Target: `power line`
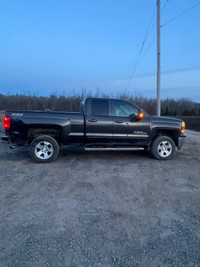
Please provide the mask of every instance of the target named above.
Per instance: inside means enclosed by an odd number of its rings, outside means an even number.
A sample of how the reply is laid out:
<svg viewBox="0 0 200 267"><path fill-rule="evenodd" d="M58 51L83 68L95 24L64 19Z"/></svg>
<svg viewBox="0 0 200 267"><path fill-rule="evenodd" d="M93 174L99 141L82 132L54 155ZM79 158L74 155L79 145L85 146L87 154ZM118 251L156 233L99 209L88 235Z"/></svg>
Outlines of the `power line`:
<svg viewBox="0 0 200 267"><path fill-rule="evenodd" d="M137 57L136 58L136 62L135 62L133 70L130 76L126 87L125 90L127 90L130 84L131 80L132 80L138 65L142 52L148 36L150 29L150 27L152 23L155 13L156 9L156 5L154 9L148 25L147 30L145 34L144 39L143 41Z"/></svg>
<svg viewBox="0 0 200 267"><path fill-rule="evenodd" d="M144 57L150 49L154 42L156 38L156 34L155 33L149 44L147 48L144 52L138 64L140 64L142 61Z"/></svg>
<svg viewBox="0 0 200 267"><path fill-rule="evenodd" d="M150 36L154 29L155 31L156 27L156 23L155 21L151 28L149 32L148 37ZM165 9L167 4L169 1L170 0L166 0L166 1L161 10L161 15L163 13ZM146 42L147 44L147 39L149 38L146 38ZM155 35L154 38L152 39L155 39ZM148 48L147 50L149 50ZM146 55L146 52L145 53ZM141 60L140 61L141 63Z"/></svg>
<svg viewBox="0 0 200 267"><path fill-rule="evenodd" d="M156 37L156 34L154 34L153 38L152 38L150 43L146 50L145 51L140 61L141 62L144 57L147 53L152 45ZM169 1L170 0L166 0L166 1L161 10L161 15L165 9L167 4ZM152 27L150 33L149 31L149 36L151 34L154 29L154 28L156 25L156 23L154 23Z"/></svg>
<svg viewBox="0 0 200 267"><path fill-rule="evenodd" d="M165 9L167 4L169 1L170 0L166 0L166 1L161 10L161 15L163 13L164 9Z"/></svg>
<svg viewBox="0 0 200 267"><path fill-rule="evenodd" d="M152 14L149 24L147 30L143 43L145 43L150 29L150 27L154 17L156 9L156 5L155 7Z"/></svg>
<svg viewBox="0 0 200 267"><path fill-rule="evenodd" d="M193 9L199 5L200 5L200 2L198 2L198 3L191 7L187 9L181 13L171 19L162 25L160 26L163 27L167 25L181 16Z"/></svg>
<svg viewBox="0 0 200 267"><path fill-rule="evenodd" d="M143 42L141 47L137 58L132 72L130 76L126 87L125 90L127 90L130 84L131 80L132 80L136 70L140 57L144 46L144 42Z"/></svg>
<svg viewBox="0 0 200 267"><path fill-rule="evenodd" d="M156 23L155 21L154 23L149 31L148 37L149 36L150 36L153 31L154 29L155 31ZM169 1L170 0L166 0L166 1L161 10L161 15L165 9L167 4ZM147 40L149 38L146 38L146 42Z"/></svg>
<svg viewBox="0 0 200 267"><path fill-rule="evenodd" d="M149 45L143 54L141 60L140 58L139 65L140 63L143 59L144 57L147 53L151 47L153 43L156 38L156 34L154 34L154 35L149 44ZM161 10L161 15L165 9L167 4L169 1L170 0L166 0L166 1ZM150 32L149 30L149 35L147 36L150 36L152 32L155 28L156 24L156 21L151 28ZM148 37L146 40L147 42Z"/></svg>
<svg viewBox="0 0 200 267"><path fill-rule="evenodd" d="M136 71L137 67L140 63L150 48L154 41L156 36L154 34L154 36L145 52L142 57L141 59L141 57L143 49L147 41L147 40L151 34L155 27L155 22L151 28L151 26L154 16L155 16L156 6L155 7L153 11L152 15L149 22L145 36L140 49L134 65L133 70L131 74L127 83L127 87L126 85L125 90L127 90L129 86L131 81L133 78ZM166 6L169 1L170 0L166 0L166 1L161 10L161 12L162 14L166 7Z"/></svg>

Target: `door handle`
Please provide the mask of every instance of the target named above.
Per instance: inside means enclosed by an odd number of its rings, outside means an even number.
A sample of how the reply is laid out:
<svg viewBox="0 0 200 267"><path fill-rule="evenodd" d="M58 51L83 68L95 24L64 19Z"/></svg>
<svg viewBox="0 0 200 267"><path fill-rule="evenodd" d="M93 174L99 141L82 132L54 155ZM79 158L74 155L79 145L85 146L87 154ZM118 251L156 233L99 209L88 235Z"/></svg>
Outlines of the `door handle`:
<svg viewBox="0 0 200 267"><path fill-rule="evenodd" d="M123 123L125 121L119 120L114 121L117 123Z"/></svg>
<svg viewBox="0 0 200 267"><path fill-rule="evenodd" d="M88 120L88 122L97 122L97 120L95 119L92 119Z"/></svg>

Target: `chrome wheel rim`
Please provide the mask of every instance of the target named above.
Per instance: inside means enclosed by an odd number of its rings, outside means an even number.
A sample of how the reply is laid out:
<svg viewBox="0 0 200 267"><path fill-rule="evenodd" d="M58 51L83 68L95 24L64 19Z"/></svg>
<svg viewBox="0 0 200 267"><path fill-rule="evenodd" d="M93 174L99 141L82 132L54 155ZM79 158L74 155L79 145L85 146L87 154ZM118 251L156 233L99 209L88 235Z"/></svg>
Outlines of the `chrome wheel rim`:
<svg viewBox="0 0 200 267"><path fill-rule="evenodd" d="M170 142L168 141L164 141L160 142L157 149L158 153L161 157L168 157L172 152L172 146Z"/></svg>
<svg viewBox="0 0 200 267"><path fill-rule="evenodd" d="M41 141L36 145L35 149L35 153L38 158L43 159L47 159L51 157L53 155L54 149L52 144L46 141Z"/></svg>

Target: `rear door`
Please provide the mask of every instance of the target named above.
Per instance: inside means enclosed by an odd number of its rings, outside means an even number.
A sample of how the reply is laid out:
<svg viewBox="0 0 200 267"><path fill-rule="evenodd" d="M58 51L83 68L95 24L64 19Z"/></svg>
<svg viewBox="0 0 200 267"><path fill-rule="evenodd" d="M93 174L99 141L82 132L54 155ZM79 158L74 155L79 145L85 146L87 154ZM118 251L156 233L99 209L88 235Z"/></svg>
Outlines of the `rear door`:
<svg viewBox="0 0 200 267"><path fill-rule="evenodd" d="M113 120L114 122L113 126L114 128L114 133L113 140L115 144L122 145L145 145L146 142L148 138L149 126L149 120L148 118L144 116L141 120L137 120L136 117L138 114L138 107L126 101L120 100L113 100L112 103Z"/></svg>
<svg viewBox="0 0 200 267"><path fill-rule="evenodd" d="M110 100L104 99L87 99L86 103L87 107L85 118L85 130L86 144L100 144L100 145L112 143L113 139L113 118L111 114L111 109Z"/></svg>

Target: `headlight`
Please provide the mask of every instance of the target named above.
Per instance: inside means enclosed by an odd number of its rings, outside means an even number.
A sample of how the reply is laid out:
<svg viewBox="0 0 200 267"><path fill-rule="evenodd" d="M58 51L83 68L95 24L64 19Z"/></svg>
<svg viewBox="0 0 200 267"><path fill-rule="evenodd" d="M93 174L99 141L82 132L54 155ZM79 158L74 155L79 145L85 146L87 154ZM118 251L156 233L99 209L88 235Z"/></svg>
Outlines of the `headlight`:
<svg viewBox="0 0 200 267"><path fill-rule="evenodd" d="M185 122L182 122L181 127L181 133L185 133Z"/></svg>

